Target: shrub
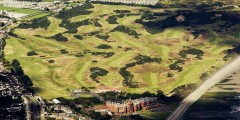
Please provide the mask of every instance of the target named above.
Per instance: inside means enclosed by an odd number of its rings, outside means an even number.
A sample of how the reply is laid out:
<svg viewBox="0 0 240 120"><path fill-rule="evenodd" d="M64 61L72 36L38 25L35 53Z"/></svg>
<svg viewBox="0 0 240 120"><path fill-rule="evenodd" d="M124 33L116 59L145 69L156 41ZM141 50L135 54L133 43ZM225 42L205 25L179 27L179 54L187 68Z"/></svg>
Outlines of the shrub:
<svg viewBox="0 0 240 120"><path fill-rule="evenodd" d="M107 35L98 35L100 34L96 35L97 38L102 39L107 41L107 39L111 36Z"/></svg>
<svg viewBox="0 0 240 120"><path fill-rule="evenodd" d="M80 40L83 40L83 37L80 35L74 35L73 37Z"/></svg>
<svg viewBox="0 0 240 120"><path fill-rule="evenodd" d="M171 68L169 69L174 70L178 70L178 72L181 72L182 71L182 67L181 67L176 64L172 64L168 66Z"/></svg>
<svg viewBox="0 0 240 120"><path fill-rule="evenodd" d="M29 28L33 28L34 29L39 28L43 28L47 29L48 26L50 26L50 20L49 22L48 17L44 17L40 18L34 19L27 23L20 23L18 27L21 28L27 28L25 29Z"/></svg>
<svg viewBox="0 0 240 120"><path fill-rule="evenodd" d="M47 61L50 63L54 63L56 61L52 60Z"/></svg>
<svg viewBox="0 0 240 120"><path fill-rule="evenodd" d="M119 72L120 74L124 79L122 83L124 86L128 86L129 84L129 82L130 84L133 78L133 76L128 70L127 72L127 67L123 67L122 69L121 67Z"/></svg>
<svg viewBox="0 0 240 120"><path fill-rule="evenodd" d="M27 53L27 56L31 56L38 55L35 51L31 51Z"/></svg>
<svg viewBox="0 0 240 120"><path fill-rule="evenodd" d="M116 27L112 30L110 31L113 32L117 31L122 32L135 37L137 38L139 38L137 37L141 35L136 32L136 31L122 25L120 25Z"/></svg>
<svg viewBox="0 0 240 120"><path fill-rule="evenodd" d="M23 80L24 85L28 86L32 86L33 84L30 78L28 77L30 76L24 75L22 76L21 77L22 82Z"/></svg>
<svg viewBox="0 0 240 120"><path fill-rule="evenodd" d="M59 33L49 38L55 39L55 40L60 42L64 42L68 41L68 39L60 33Z"/></svg>
<svg viewBox="0 0 240 120"><path fill-rule="evenodd" d="M99 49L108 49L112 48L112 47L106 44L102 44L96 47Z"/></svg>
<svg viewBox="0 0 240 120"><path fill-rule="evenodd" d="M173 77L173 74L172 73L168 73L167 76L168 77Z"/></svg>
<svg viewBox="0 0 240 120"><path fill-rule="evenodd" d="M90 69L91 73L90 77L94 80L97 80L95 79L99 76L104 76L108 74L109 72L107 70L97 67L93 67L91 68Z"/></svg>
<svg viewBox="0 0 240 120"><path fill-rule="evenodd" d="M209 75L206 73L202 73L200 77L201 80L205 80Z"/></svg>
<svg viewBox="0 0 240 120"><path fill-rule="evenodd" d="M108 23L111 24L120 24L117 22L117 18L114 14L113 16L109 16L107 20Z"/></svg>
<svg viewBox="0 0 240 120"><path fill-rule="evenodd" d="M113 56L115 53L113 52L87 52L90 53L93 55L97 55L95 56L100 55L101 55L106 58Z"/></svg>
<svg viewBox="0 0 240 120"><path fill-rule="evenodd" d="M101 32L99 31L94 31L87 34L90 36L92 36L97 35Z"/></svg>
<svg viewBox="0 0 240 120"><path fill-rule="evenodd" d="M75 16L82 15L88 15L93 12L88 10L88 9L93 8L92 4L88 3L85 3L84 5L73 8L73 9L61 11L60 13L56 15L57 18L62 19L62 23L58 26L66 28L68 33L75 33L77 32L77 28L83 25L87 25L92 24L91 20L89 19L88 19L78 22L71 23L69 20L71 18Z"/></svg>
<svg viewBox="0 0 240 120"><path fill-rule="evenodd" d="M140 55L136 56L134 59L136 60L136 64L141 64L154 62L159 63L161 62L161 58L152 58L148 56Z"/></svg>
<svg viewBox="0 0 240 120"><path fill-rule="evenodd" d="M21 76L25 75L24 74L22 67L20 65L19 61L17 59L13 59L11 65L15 73Z"/></svg>
<svg viewBox="0 0 240 120"><path fill-rule="evenodd" d="M124 86L128 86L131 85L131 82L134 76L128 71L127 72L127 68L133 67L137 65L148 63L154 62L159 63L161 62L161 58L152 58L148 56L140 55L139 55L134 58L135 60L135 62L129 63L125 65L125 67L120 68L120 72L119 70L120 75L124 78L123 83Z"/></svg>
<svg viewBox="0 0 240 120"><path fill-rule="evenodd" d="M62 53L60 54L68 54L69 52L63 49L59 51Z"/></svg>
<svg viewBox="0 0 240 120"><path fill-rule="evenodd" d="M190 54L195 55L198 57L196 58L201 58L202 55L203 57L204 52L202 50L193 48L191 48L187 50L183 50L179 52L179 54L182 58L186 58L187 54Z"/></svg>
<svg viewBox="0 0 240 120"><path fill-rule="evenodd" d="M126 14L131 12L128 10L112 10L116 13L117 13L121 14L126 13Z"/></svg>
<svg viewBox="0 0 240 120"><path fill-rule="evenodd" d="M182 71L182 67L181 67L177 64L184 64L185 62L186 61L179 59L181 60L178 60L174 63L169 65L170 69L173 70L178 70L178 72L181 72Z"/></svg>

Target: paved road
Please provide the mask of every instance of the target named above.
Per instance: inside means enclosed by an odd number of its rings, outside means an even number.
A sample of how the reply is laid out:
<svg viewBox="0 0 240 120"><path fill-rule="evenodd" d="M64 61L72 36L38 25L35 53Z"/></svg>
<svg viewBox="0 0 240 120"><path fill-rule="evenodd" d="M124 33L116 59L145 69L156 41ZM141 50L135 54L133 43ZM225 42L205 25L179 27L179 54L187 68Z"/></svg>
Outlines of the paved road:
<svg viewBox="0 0 240 120"><path fill-rule="evenodd" d="M26 120L30 120L31 116L30 105L29 104L29 100L24 96L22 96L22 97L24 101L25 106L26 104Z"/></svg>
<svg viewBox="0 0 240 120"><path fill-rule="evenodd" d="M201 97L205 92L216 84L223 80L225 78L229 76L236 71L237 71L238 68L240 68L240 57L237 57L237 58L225 66L210 77L199 87L187 97L182 101L178 107L172 114L172 115L167 118L167 120L181 120L183 115L189 107Z"/></svg>
<svg viewBox="0 0 240 120"><path fill-rule="evenodd" d="M35 97L31 96L27 96L28 99L31 107L31 113L32 111L31 118L33 120L39 120L40 115L39 114L40 112L38 106L38 101L33 98Z"/></svg>

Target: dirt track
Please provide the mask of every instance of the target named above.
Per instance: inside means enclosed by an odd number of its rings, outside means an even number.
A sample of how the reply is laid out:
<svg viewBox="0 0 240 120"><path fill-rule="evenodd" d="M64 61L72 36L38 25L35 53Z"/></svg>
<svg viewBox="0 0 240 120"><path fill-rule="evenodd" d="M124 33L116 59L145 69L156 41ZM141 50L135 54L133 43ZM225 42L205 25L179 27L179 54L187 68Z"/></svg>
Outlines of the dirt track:
<svg viewBox="0 0 240 120"><path fill-rule="evenodd" d="M229 76L233 73L237 71L240 67L240 56L231 62L227 64L222 68L210 77L199 87L182 101L176 110L169 116L167 120L181 120L181 119L183 115L189 107L201 97L205 92L216 84L223 80L225 78Z"/></svg>

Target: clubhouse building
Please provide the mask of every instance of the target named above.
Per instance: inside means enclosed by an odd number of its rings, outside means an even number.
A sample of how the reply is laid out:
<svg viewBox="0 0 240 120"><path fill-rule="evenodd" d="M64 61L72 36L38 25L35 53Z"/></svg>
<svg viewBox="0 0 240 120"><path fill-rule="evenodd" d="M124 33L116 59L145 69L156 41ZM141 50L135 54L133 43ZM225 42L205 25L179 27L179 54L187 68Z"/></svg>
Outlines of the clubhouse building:
<svg viewBox="0 0 240 120"><path fill-rule="evenodd" d="M141 98L133 100L130 99L126 101L122 102L107 101L106 103L106 107L112 112L117 115L128 114L129 114L142 110L147 110L159 107L159 105L157 103L157 97L144 97L146 98Z"/></svg>

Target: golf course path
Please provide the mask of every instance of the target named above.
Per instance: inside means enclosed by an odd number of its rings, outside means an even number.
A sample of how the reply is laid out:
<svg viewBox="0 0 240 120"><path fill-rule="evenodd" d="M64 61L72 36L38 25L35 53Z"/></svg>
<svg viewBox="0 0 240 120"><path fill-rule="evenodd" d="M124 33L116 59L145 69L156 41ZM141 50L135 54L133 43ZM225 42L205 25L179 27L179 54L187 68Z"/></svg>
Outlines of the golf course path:
<svg viewBox="0 0 240 120"><path fill-rule="evenodd" d="M183 100L178 107L167 119L168 120L181 120L182 118L182 117L189 107L201 97L205 92L216 84L223 80L225 78L229 76L235 72L239 67L240 69L240 56L239 56L231 62L227 64L214 74L210 77L199 87Z"/></svg>

